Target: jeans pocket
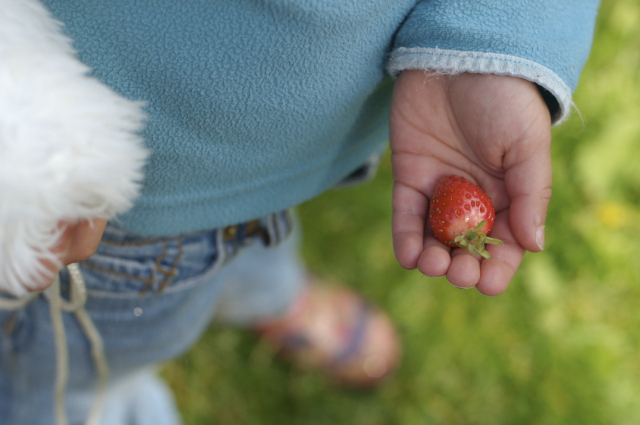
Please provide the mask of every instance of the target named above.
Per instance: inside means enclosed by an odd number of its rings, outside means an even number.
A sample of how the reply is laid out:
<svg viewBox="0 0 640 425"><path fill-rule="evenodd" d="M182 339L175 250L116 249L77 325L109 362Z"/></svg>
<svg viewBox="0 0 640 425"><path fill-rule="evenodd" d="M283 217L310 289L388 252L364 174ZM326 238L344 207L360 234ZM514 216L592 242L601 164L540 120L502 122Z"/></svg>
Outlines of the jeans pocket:
<svg viewBox="0 0 640 425"><path fill-rule="evenodd" d="M172 358L188 349L205 329L215 312L220 285L218 272L225 261L225 254L221 252L221 232L216 230L166 238L151 238L130 234L109 226L97 251L92 257L80 265L87 289L87 300L85 307L102 338L112 377L115 379L137 368ZM75 346L79 352L87 348L82 335L68 332L71 352Z"/></svg>
<svg viewBox="0 0 640 425"><path fill-rule="evenodd" d="M163 238L153 238L130 234L109 225L95 254L80 265L89 294L95 296L134 297L178 291L193 285L214 273L222 263L224 255L220 250L219 233L215 230L187 235Z"/></svg>

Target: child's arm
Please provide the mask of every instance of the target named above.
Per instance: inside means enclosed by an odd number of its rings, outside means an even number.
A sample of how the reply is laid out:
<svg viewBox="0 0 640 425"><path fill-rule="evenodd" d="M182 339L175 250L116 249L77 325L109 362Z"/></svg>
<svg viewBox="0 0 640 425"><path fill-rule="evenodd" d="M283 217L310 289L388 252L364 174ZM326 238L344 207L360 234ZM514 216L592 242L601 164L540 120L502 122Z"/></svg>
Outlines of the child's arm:
<svg viewBox="0 0 640 425"><path fill-rule="evenodd" d="M391 144L395 183L393 197L393 228L395 253L401 265L410 269L417 268L428 276L445 276L454 286L474 287L486 295L497 295L504 291L523 258L525 250L540 251L544 246L544 226L551 190L550 128L551 122L549 111L534 83L513 77L475 74L462 74L457 76L433 75L420 70L402 72L396 83L391 112ZM491 236L502 240L506 244L487 246L494 259L486 260L474 257L465 250L447 248L433 237L426 222L429 200L438 180L448 174L456 174L478 183L493 200L497 217Z"/></svg>
<svg viewBox="0 0 640 425"><path fill-rule="evenodd" d="M404 267L417 268L429 276L445 275L455 286L472 287L487 295L496 295L504 291L523 257L525 250L539 251L544 244L544 226L547 206L551 195L550 126L566 119L572 108L572 91L576 88L581 70L588 57L599 0L574 0L563 2L551 0L419 0L397 32L386 69L397 77L391 114L391 141L395 179L393 232L396 256ZM481 261L459 250L450 250L431 237L425 224L429 200L438 179L449 174L459 174L479 184L492 199L498 213L491 236L503 240L506 244L488 247L494 258Z"/></svg>

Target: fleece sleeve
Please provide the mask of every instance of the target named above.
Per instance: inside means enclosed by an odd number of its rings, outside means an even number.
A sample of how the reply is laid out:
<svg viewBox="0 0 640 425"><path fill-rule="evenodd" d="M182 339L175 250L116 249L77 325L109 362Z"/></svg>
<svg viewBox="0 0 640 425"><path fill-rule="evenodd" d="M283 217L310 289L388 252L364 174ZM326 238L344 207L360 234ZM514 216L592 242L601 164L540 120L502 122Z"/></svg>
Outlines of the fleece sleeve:
<svg viewBox="0 0 640 425"><path fill-rule="evenodd" d="M562 122L568 115L572 105L571 96L577 85L580 73L588 57L591 45L599 1L592 0L423 0L418 2L398 31L387 67L390 74L395 75L406 69L429 69L453 74L463 72L486 73L516 76L536 83L542 90L551 111L554 123Z"/></svg>

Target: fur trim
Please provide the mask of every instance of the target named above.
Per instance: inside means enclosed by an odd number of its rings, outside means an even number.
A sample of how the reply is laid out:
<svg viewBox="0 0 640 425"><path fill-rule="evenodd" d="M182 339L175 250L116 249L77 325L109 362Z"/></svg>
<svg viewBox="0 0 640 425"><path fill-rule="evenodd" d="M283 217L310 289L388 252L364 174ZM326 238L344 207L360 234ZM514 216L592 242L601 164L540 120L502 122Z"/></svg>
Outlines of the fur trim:
<svg viewBox="0 0 640 425"><path fill-rule="evenodd" d="M62 31L62 27L41 4L34 0L0 0L0 152L0 290L20 296L36 288L46 272L40 260L59 261L50 252L61 232L57 227L61 220L75 221L96 218L110 218L129 209L138 193L147 152L139 135L145 119L142 102L129 101L89 75L89 68L77 59L71 41Z"/></svg>

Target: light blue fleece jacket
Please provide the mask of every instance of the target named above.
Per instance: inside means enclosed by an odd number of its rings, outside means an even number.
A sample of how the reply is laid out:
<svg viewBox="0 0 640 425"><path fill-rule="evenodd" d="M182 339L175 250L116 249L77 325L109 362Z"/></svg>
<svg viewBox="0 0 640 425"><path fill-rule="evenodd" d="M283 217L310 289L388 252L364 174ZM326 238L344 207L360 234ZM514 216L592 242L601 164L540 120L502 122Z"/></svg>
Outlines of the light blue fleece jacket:
<svg viewBox="0 0 640 425"><path fill-rule="evenodd" d="M445 72L476 72L514 75L536 82L546 95L555 121L561 121L571 110L571 96L589 52L598 4L596 0L188 0L43 0L74 40L81 60L91 67L95 76L128 98L146 100L149 119L144 136L153 153L147 165L142 194L131 211L119 218L117 225L129 231L150 235L165 235L197 231L242 222L301 203L321 193L353 171L387 140L389 104L393 81L390 77L405 69L436 69Z"/></svg>

